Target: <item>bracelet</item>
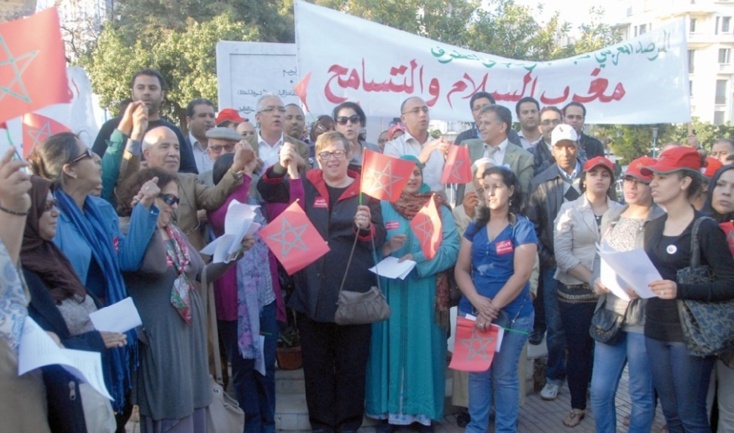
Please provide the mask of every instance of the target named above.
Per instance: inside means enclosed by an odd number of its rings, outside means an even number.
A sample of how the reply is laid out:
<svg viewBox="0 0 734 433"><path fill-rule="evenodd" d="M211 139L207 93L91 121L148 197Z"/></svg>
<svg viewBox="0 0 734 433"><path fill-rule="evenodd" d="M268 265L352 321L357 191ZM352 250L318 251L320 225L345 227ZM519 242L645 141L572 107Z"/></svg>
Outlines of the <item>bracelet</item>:
<svg viewBox="0 0 734 433"><path fill-rule="evenodd" d="M26 216L30 213L28 211L22 212L16 211L0 206L0 211L16 216Z"/></svg>

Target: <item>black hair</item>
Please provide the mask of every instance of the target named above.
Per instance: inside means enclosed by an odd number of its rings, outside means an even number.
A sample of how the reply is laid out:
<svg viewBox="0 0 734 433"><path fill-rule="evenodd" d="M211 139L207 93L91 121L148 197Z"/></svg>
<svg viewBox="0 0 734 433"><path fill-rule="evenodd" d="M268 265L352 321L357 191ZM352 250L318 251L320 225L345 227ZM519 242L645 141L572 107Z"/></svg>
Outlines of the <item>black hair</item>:
<svg viewBox="0 0 734 433"><path fill-rule="evenodd" d="M213 182L215 186L218 184L233 164L234 158L235 153L225 153L218 158L214 163L212 171Z"/></svg>
<svg viewBox="0 0 734 433"><path fill-rule="evenodd" d="M734 219L734 212L726 214L721 214L713 208L712 199L713 201L713 192L721 176L728 171L734 169L734 165L724 165L713 176L709 184L706 200L702 211L719 222L729 221Z"/></svg>
<svg viewBox="0 0 734 433"><path fill-rule="evenodd" d="M513 188L513 194L509 202L509 216L516 217L524 212L524 196L517 176L508 168L504 166L493 166L486 169L482 175L482 179L493 174L499 174L502 178L503 183L509 188ZM470 233L469 236L473 237L476 233L487 225L490 219L490 211L488 205L484 205L477 208L477 214L474 228L474 232Z"/></svg>
<svg viewBox="0 0 734 433"><path fill-rule="evenodd" d="M586 110L585 106L581 103L576 101L572 101L565 105L562 110L563 115L565 116L567 108L573 106L581 107L584 118L586 117Z"/></svg>
<svg viewBox="0 0 734 433"><path fill-rule="evenodd" d="M332 118L337 119L339 111L343 109L352 109L359 117L362 128L366 126L366 116L363 110L359 105L355 103L350 101L346 101L338 105L333 109Z"/></svg>
<svg viewBox="0 0 734 433"><path fill-rule="evenodd" d="M538 111L540 111L540 106L538 101L534 98L530 96L526 96L519 100L516 105L515 108L516 113L519 118L520 112L520 106L524 103L529 103L527 102L533 103L535 104Z"/></svg>
<svg viewBox="0 0 734 433"><path fill-rule="evenodd" d="M607 196L612 200L617 201L616 188L616 183L614 171L610 170L605 166L601 165L598 165L592 168L601 167L609 172L611 178L610 185L607 191ZM581 175L579 181L579 187L582 194L586 191L585 177L588 171L584 171Z"/></svg>
<svg viewBox="0 0 734 433"><path fill-rule="evenodd" d="M211 107L216 110L212 101L206 98L196 98L189 102L186 108L186 116L190 117L194 117L194 108L199 105L207 105Z"/></svg>
<svg viewBox="0 0 734 433"><path fill-rule="evenodd" d="M496 104L496 100L495 99L490 93L482 91L478 92L476 92L470 99L470 109L473 109L473 105L476 100L481 98L485 98L490 100L491 104Z"/></svg>
<svg viewBox="0 0 734 433"><path fill-rule="evenodd" d="M157 78L159 82L160 87L162 91L166 91L167 87L164 79L161 73L154 69L149 68L145 68L136 72L133 76L131 80L130 88L133 89L135 81L137 77L142 75L147 76L152 76Z"/></svg>
<svg viewBox="0 0 734 433"><path fill-rule="evenodd" d="M511 111L507 108L503 106L499 105L489 105L482 108L480 115L490 112L494 113L497 119L506 124L506 129L505 134L509 133L512 126L512 116Z"/></svg>
<svg viewBox="0 0 734 433"><path fill-rule="evenodd" d="M542 108L539 112L538 118L540 119L545 112L552 111L557 112L562 119L563 115L563 114L561 110L555 106L547 106Z"/></svg>
<svg viewBox="0 0 734 433"><path fill-rule="evenodd" d="M158 178L158 186L162 189L172 182L177 182L177 177L175 173L172 173L157 167L142 169L123 182L117 190L118 202L117 211L120 216L126 217L132 215L132 208L131 204L133 199L138 193L144 183L156 177Z"/></svg>

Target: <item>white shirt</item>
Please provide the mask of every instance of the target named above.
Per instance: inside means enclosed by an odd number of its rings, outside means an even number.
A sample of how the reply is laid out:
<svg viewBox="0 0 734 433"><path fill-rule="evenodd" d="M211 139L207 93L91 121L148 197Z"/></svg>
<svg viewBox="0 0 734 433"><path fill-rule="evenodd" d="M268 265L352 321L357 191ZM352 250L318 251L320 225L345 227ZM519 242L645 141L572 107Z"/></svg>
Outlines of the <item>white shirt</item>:
<svg viewBox="0 0 734 433"><path fill-rule="evenodd" d="M258 156L264 163L264 168L266 169L271 166L275 164L279 161L279 153L282 146L284 142L284 134L281 133L281 136L277 142L272 146L263 140L258 129Z"/></svg>
<svg viewBox="0 0 734 433"><path fill-rule="evenodd" d="M519 132L518 131L518 136L520 140L520 144L522 145L523 149L528 150L532 147L536 145L541 141L543 137L541 133L540 137L536 140L537 141L531 142L524 136L523 131L521 128Z"/></svg>
<svg viewBox="0 0 734 433"><path fill-rule="evenodd" d="M386 143L383 154L399 158L404 155L412 155L418 157L424 145L433 139L429 135L425 143L421 143L406 131L403 135L393 140ZM432 191L443 192L444 188L440 181L442 172L444 167L444 158L437 147L431 154L423 169L423 182L430 187Z"/></svg>
<svg viewBox="0 0 734 433"><path fill-rule="evenodd" d="M209 156L207 151L198 140L189 133L188 137L191 144L194 157L197 168L199 174L212 170L214 163Z"/></svg>
<svg viewBox="0 0 734 433"><path fill-rule="evenodd" d="M498 145L499 146L491 146L486 143L484 145L484 157L487 157L493 160L494 165L500 166L504 164L504 159L507 147L510 144L507 138ZM492 155L490 152L491 147L495 147L497 149Z"/></svg>

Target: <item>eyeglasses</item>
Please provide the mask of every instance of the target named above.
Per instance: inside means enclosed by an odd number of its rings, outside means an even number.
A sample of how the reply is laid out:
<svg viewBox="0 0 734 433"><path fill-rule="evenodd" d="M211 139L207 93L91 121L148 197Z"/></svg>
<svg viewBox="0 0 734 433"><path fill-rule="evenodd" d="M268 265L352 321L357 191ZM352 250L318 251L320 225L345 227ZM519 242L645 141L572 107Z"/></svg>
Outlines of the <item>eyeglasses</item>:
<svg viewBox="0 0 734 433"><path fill-rule="evenodd" d="M224 150L229 153L234 151L235 143L229 143L231 144L219 145L211 145L207 147L212 153L218 154L222 152L222 150Z"/></svg>
<svg viewBox="0 0 734 433"><path fill-rule="evenodd" d="M173 194L167 193L165 194L161 194L158 196L166 205L171 206L178 205L180 201L180 198Z"/></svg>
<svg viewBox="0 0 734 433"><path fill-rule="evenodd" d="M320 160L325 161L333 157L337 159L340 159L346 156L346 152L342 150L337 150L332 152L327 151L323 151L318 153L318 156Z"/></svg>
<svg viewBox="0 0 734 433"><path fill-rule="evenodd" d="M285 113L287 109L283 106L267 106L260 110L260 113L269 113L277 110L277 111L281 113Z"/></svg>
<svg viewBox="0 0 734 433"><path fill-rule="evenodd" d="M346 125L349 121L353 124L361 124L361 120L360 116L356 115L348 116L350 117L344 116L340 116L336 118L336 122L340 125Z"/></svg>
<svg viewBox="0 0 734 433"><path fill-rule="evenodd" d="M71 165L77 163L86 158L93 158L93 154L90 148L85 148L85 150L71 161Z"/></svg>
<svg viewBox="0 0 734 433"><path fill-rule="evenodd" d="M47 212L52 210L56 205L56 200L54 199L47 200L49 199L47 199L44 206L44 212Z"/></svg>
<svg viewBox="0 0 734 433"><path fill-rule="evenodd" d="M408 110L402 113L402 114L406 114L411 113L415 115L421 114L420 113L421 111L428 114L429 110L428 106L423 106L421 107L416 107L410 110Z"/></svg>
<svg viewBox="0 0 734 433"><path fill-rule="evenodd" d="M560 124L561 123L561 119L544 119L546 120L542 120L541 123L543 126L556 125Z"/></svg>

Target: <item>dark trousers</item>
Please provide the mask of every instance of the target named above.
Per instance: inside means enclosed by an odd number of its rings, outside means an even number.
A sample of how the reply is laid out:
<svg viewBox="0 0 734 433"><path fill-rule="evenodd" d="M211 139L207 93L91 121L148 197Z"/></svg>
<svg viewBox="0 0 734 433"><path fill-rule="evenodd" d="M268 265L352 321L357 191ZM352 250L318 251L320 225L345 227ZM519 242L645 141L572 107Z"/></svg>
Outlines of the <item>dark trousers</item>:
<svg viewBox="0 0 734 433"><path fill-rule="evenodd" d="M341 326L334 323L317 322L310 319L304 314L298 313L298 325L301 341L307 404L311 426L314 431L337 432L356 431L361 425L364 415L366 369L369 353L371 333L371 325L355 325Z"/></svg>
<svg viewBox="0 0 734 433"><path fill-rule="evenodd" d="M566 338L568 354L567 365L567 379L571 397L571 408L584 410L586 408L587 392L592 376L594 341L590 336L589 330L596 303L591 302L583 303L569 303L561 301L559 303L562 322Z"/></svg>

